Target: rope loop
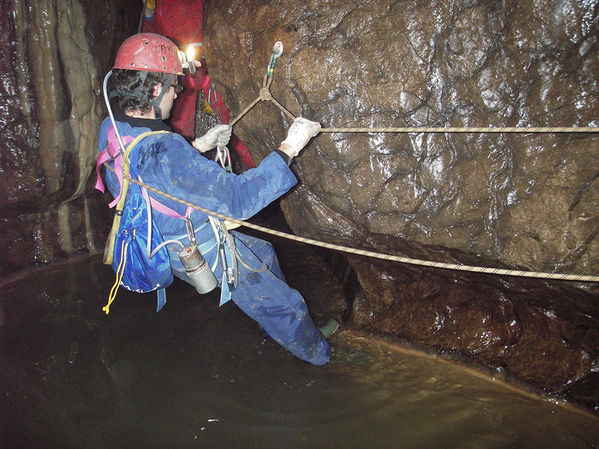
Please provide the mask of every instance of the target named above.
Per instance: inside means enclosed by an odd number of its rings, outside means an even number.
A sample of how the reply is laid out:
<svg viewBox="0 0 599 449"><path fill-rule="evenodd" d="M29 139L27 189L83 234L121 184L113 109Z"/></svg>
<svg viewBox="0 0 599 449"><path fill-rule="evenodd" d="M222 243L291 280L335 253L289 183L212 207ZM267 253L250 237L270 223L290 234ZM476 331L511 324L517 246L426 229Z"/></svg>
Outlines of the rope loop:
<svg viewBox="0 0 599 449"><path fill-rule="evenodd" d="M271 101L274 99L273 98L268 87L261 87L260 90L259 95L259 99L263 101Z"/></svg>

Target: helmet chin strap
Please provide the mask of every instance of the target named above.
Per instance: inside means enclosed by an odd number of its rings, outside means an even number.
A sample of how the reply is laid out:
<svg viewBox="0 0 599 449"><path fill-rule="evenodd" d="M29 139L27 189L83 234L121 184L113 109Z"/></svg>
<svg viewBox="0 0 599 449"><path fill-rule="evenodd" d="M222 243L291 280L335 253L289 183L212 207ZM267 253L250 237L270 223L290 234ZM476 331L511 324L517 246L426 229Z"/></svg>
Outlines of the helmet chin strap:
<svg viewBox="0 0 599 449"><path fill-rule="evenodd" d="M153 107L155 113L156 119L162 119L162 112L160 108L160 104L163 97L170 87L173 77L174 79L174 74L168 74L168 77L165 83L162 87L161 93L153 100L152 100L151 104Z"/></svg>
<svg viewBox="0 0 599 449"><path fill-rule="evenodd" d="M161 92L157 97L150 101L150 104L153 108L155 115L156 119L162 120L162 112L160 108L160 104L163 97L168 90L175 75L169 73L165 83L162 87ZM130 93L122 91L111 91L109 97L112 98L120 96L133 98L139 100L141 96L141 91L145 82L148 72L146 71L141 71L140 78L141 78L141 82L133 93Z"/></svg>

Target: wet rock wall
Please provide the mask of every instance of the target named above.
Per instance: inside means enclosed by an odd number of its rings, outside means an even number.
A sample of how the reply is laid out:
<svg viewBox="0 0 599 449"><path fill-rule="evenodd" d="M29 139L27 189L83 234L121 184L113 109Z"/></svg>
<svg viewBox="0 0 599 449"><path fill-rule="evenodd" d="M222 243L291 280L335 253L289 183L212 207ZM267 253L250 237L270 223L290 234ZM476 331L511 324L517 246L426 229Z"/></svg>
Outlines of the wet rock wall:
<svg viewBox="0 0 599 449"><path fill-rule="evenodd" d="M0 121L3 131L0 135L0 247L4 256L0 259L0 276L36 265L48 263L83 252L93 251L103 247L109 217L102 196L93 193L96 141L96 129L105 114L101 94L102 78L121 41L136 29L137 11L128 12L123 2L112 1L101 2L71 0L45 1L16 0L0 3L1 39L0 95L2 99Z"/></svg>
<svg viewBox="0 0 599 449"><path fill-rule="evenodd" d="M274 97L293 113L321 122L326 127L448 126L599 126L598 2L556 1L414 1L252 1L206 2L205 39L207 63L235 118L258 94L273 43L280 40L286 49L276 65L271 91ZM287 221L297 234L344 245L428 260L538 271L593 274L599 273L599 187L599 136L595 134L336 134L318 135L293 165L301 184L281 202ZM389 264L350 256L339 272L356 280L346 319L357 326L410 341L425 348L462 355L502 373L507 372L549 391L599 398L597 380L599 312L595 286L472 275ZM290 122L287 116L270 103L261 102L239 121L234 131L249 143L257 160L280 143Z"/></svg>
<svg viewBox="0 0 599 449"><path fill-rule="evenodd" d="M487 1L417 2L377 1L341 2L230 1L207 9L207 58L214 78L221 83L233 110L239 112L256 97L273 43L281 39L286 49L276 68L272 94L291 111L333 127L444 126L598 126L597 5L570 1L536 3ZM599 137L595 135L515 134L338 134L318 136L295 165L303 185L287 200L316 215L295 225L316 235L332 213L345 221L334 226L334 233L353 237L354 233L390 235L414 244L449 248L532 270L595 273L599 270L595 235L599 228L597 184ZM279 144L288 120L278 109L263 103L239 123L239 131L265 151Z"/></svg>
<svg viewBox="0 0 599 449"><path fill-rule="evenodd" d="M205 5L205 48L210 72L234 117L257 96L273 42L281 39L286 49L276 66L272 94L290 110L330 127L403 126L598 126L597 2L467 1L438 2L358 1L209 1ZM286 217L296 233L326 241L424 259L479 265L596 274L599 266L597 244L597 184L599 140L595 135L377 134L335 134L318 136L293 164L301 184L281 202ZM102 247L110 218L103 197L92 191L96 127L104 115L100 91L101 81L122 39L136 31L140 6L121 1L59 0L55 2L0 1L2 78L0 185L0 275ZM599 396L598 304L596 287L452 273L335 255L332 260L345 284L349 303L339 309L348 323L430 349L457 354L596 407ZM235 128L258 160L282 141L290 121L271 104L259 103Z"/></svg>

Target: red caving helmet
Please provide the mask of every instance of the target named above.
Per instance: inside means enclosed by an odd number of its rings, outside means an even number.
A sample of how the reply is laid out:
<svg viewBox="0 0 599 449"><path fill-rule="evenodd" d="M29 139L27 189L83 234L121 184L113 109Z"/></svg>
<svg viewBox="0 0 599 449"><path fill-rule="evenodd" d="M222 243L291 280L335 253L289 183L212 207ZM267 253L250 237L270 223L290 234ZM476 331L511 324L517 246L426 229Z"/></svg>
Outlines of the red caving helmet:
<svg viewBox="0 0 599 449"><path fill-rule="evenodd" d="M156 72L167 73L179 75L183 75L183 70L178 48L172 41L162 35L151 33L140 33L132 36L125 40L118 50L113 69L123 69Z"/></svg>

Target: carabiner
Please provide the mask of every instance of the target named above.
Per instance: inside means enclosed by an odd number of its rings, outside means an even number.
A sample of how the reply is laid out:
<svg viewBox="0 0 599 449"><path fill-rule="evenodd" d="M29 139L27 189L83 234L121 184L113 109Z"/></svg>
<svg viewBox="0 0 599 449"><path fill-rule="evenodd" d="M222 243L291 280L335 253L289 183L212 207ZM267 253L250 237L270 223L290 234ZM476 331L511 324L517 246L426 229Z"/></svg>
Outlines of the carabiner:
<svg viewBox="0 0 599 449"><path fill-rule="evenodd" d="M195 233L192 221L189 217L184 217L185 229L191 246L195 245L196 243Z"/></svg>
<svg viewBox="0 0 599 449"><path fill-rule="evenodd" d="M282 55L283 51L283 45L281 41L277 41L274 45L273 48L268 66L267 67L267 75L266 73L267 78L270 78L274 70L275 65L278 58Z"/></svg>
<svg viewBox="0 0 599 449"><path fill-rule="evenodd" d="M218 100L217 97L215 87L213 82L212 81L208 92L208 100L207 98L208 103L210 106L214 105L217 101Z"/></svg>
<svg viewBox="0 0 599 449"><path fill-rule="evenodd" d="M230 152L227 146L217 146L217 149L215 157L215 161L217 161L226 172L231 173L233 172L231 161Z"/></svg>

